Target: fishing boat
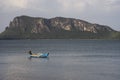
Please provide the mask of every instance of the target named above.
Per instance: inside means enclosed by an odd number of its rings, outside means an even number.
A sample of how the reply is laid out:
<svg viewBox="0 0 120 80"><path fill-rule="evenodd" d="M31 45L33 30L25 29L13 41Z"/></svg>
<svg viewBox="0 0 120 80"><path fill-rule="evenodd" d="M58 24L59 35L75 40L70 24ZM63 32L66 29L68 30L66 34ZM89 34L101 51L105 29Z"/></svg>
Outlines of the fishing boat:
<svg viewBox="0 0 120 80"><path fill-rule="evenodd" d="M34 54L30 51L29 50L30 57L37 58L47 58L49 55L49 53L40 53Z"/></svg>

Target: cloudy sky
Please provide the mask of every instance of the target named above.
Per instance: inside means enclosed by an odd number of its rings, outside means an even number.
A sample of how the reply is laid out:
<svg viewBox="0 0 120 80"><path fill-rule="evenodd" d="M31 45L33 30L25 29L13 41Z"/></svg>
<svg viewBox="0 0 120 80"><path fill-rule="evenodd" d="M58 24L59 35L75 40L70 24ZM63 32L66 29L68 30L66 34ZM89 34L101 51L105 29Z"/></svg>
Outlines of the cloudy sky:
<svg viewBox="0 0 120 80"><path fill-rule="evenodd" d="M42 17L49 18L58 16L65 17L75 18L85 20L92 23L96 23L104 25L107 25L116 30L120 31L120 0L0 0L0 32L4 31L5 27L9 25L9 22L13 20L13 18L17 16L26 15L36 17Z"/></svg>

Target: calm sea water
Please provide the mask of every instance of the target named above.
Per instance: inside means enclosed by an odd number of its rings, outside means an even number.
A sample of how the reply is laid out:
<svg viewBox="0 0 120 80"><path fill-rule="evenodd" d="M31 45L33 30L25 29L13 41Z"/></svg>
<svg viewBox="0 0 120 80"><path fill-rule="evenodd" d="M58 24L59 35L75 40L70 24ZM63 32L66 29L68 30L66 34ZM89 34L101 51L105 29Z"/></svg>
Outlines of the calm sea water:
<svg viewBox="0 0 120 80"><path fill-rule="evenodd" d="M120 80L120 40L0 40L0 80ZM50 53L49 58L29 58L29 54L26 53L30 50L35 53L42 52L48 52Z"/></svg>

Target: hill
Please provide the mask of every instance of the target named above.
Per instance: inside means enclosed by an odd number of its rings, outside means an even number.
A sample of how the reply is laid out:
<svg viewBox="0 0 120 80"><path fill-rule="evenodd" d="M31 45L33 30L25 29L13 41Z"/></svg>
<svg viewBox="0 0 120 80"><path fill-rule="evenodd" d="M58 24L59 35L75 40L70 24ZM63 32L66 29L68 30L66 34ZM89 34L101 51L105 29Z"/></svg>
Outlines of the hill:
<svg viewBox="0 0 120 80"><path fill-rule="evenodd" d="M0 39L120 39L120 32L118 32L114 30L108 26L96 24L93 24L83 20L71 18L57 17L48 19L39 17L20 16L18 16L14 18L13 21L11 21L8 27L6 27L5 31L0 34Z"/></svg>

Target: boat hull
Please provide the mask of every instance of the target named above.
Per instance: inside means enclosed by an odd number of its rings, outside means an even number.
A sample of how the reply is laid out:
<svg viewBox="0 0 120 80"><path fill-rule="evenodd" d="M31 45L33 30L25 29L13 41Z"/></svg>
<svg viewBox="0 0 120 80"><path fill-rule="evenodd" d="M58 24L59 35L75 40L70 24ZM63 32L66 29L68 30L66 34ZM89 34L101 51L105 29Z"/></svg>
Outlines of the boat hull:
<svg viewBox="0 0 120 80"><path fill-rule="evenodd" d="M36 58L47 58L49 54L50 53L41 53L37 54L33 54L29 56L31 57Z"/></svg>

